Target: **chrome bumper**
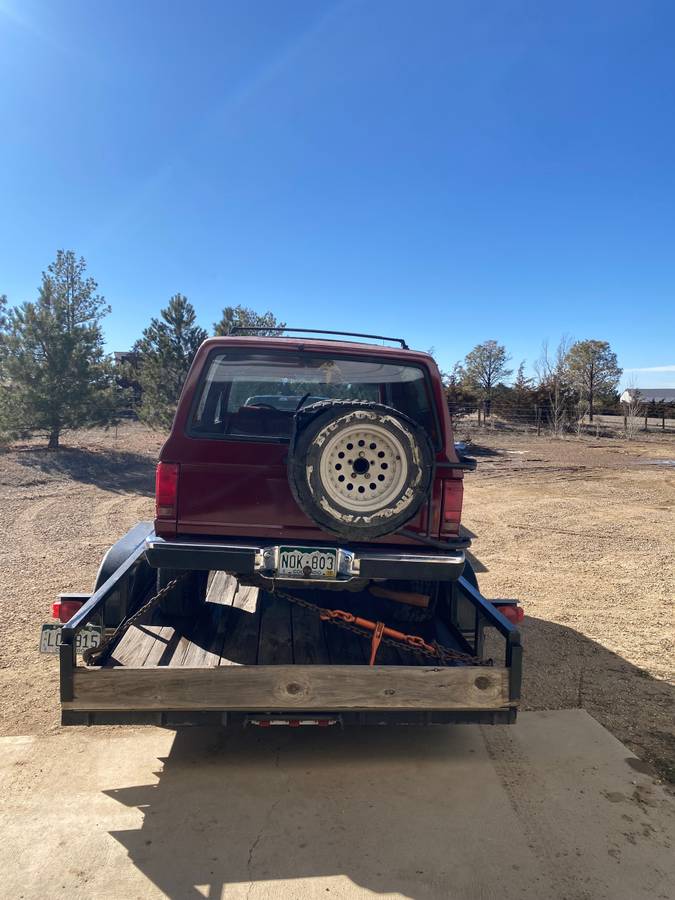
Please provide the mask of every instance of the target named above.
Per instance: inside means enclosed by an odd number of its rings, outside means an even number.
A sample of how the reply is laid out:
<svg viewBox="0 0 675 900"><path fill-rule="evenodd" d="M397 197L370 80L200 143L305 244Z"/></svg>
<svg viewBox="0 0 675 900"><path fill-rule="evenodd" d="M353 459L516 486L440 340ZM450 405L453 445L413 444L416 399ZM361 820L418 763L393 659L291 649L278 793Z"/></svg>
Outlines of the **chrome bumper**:
<svg viewBox="0 0 675 900"><path fill-rule="evenodd" d="M280 545L262 546L256 542L223 543L194 541L186 539L164 539L151 534L146 540L146 558L152 567L191 570L221 570L237 575L257 575L264 578L278 579L280 546L305 548L313 545L299 541L287 541ZM337 576L328 578L283 576L284 581L337 583L361 579L420 579L454 581L461 575L465 560L464 550L450 549L446 552L420 550L416 552L390 547L379 550L350 550L333 546L337 551ZM318 549L330 545L316 545Z"/></svg>

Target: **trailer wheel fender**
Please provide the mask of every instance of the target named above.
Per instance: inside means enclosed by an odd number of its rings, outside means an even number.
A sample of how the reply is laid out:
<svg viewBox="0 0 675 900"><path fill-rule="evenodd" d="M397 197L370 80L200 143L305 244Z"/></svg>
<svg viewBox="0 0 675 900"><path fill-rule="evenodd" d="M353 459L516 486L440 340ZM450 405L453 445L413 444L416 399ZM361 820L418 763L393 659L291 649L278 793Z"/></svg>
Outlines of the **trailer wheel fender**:
<svg viewBox="0 0 675 900"><path fill-rule="evenodd" d="M104 607L104 626L113 628L117 627L124 618L135 611L154 584L156 572L144 561L137 566L135 579L125 580L118 590L111 595ZM94 592L99 589L138 548L153 531L153 524L149 522L141 522L131 529L110 547L101 561L94 584Z"/></svg>
<svg viewBox="0 0 675 900"><path fill-rule="evenodd" d="M140 522L109 548L102 560L97 573L94 587L94 591L98 590L105 582L132 554L154 530L152 522Z"/></svg>

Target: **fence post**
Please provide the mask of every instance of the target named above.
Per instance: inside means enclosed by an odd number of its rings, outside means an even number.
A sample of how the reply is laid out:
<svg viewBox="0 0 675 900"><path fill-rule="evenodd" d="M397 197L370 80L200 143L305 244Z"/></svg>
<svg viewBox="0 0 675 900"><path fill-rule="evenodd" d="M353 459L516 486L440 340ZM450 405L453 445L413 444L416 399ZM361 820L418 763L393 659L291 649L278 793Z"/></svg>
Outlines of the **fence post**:
<svg viewBox="0 0 675 900"><path fill-rule="evenodd" d="M648 411L646 408L645 412L644 427L644 431L648 433Z"/></svg>
<svg viewBox="0 0 675 900"><path fill-rule="evenodd" d="M477 406L478 421L478 425L480 428L481 422L481 402L479 402Z"/></svg>
<svg viewBox="0 0 675 900"><path fill-rule="evenodd" d="M537 436L540 436L541 432L541 412L539 404L535 404L536 428L537 426Z"/></svg>
<svg viewBox="0 0 675 900"><path fill-rule="evenodd" d="M665 432L665 400L661 400L662 412L662 431Z"/></svg>

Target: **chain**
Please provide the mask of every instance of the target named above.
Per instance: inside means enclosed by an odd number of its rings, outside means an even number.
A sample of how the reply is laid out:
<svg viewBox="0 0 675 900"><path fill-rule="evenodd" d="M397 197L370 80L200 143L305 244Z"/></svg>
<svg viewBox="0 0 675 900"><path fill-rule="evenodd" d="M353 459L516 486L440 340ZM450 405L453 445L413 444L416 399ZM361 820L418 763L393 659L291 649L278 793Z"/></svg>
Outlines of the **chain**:
<svg viewBox="0 0 675 900"><path fill-rule="evenodd" d="M400 634L400 637L394 638L383 634L380 638L380 642L392 647L414 653L418 653L444 665L454 662L461 662L467 665L482 666L493 665L493 659L482 659L470 654L444 647L437 642L430 644L417 635ZM373 632L358 625L358 617L344 611L324 608L288 593L280 590L275 587L273 593L291 603L318 614L321 619L367 639L371 639Z"/></svg>
<svg viewBox="0 0 675 900"><path fill-rule="evenodd" d="M380 626L379 643L425 656L444 665L454 662L460 662L466 665L484 666L493 665L492 659L482 659L467 653L444 647L437 642L429 645L421 636L398 633L396 639L382 632L382 623L371 623L375 629ZM89 665L107 652L111 645L117 641L134 625L143 617L157 606L187 575L183 574L171 581L151 598L130 617L122 621L112 634L96 647L85 649L82 655L84 663ZM325 608L273 587L273 592L282 599L319 615L321 619L360 636L371 640L373 632L359 625L359 617L345 611Z"/></svg>
<svg viewBox="0 0 675 900"><path fill-rule="evenodd" d="M128 629L159 604L176 586L182 580L186 577L186 573L172 580L152 597L129 618L122 621L111 635L103 641L96 647L92 647L84 650L82 656L85 664L90 665L92 661L102 656L109 649L111 645L124 635Z"/></svg>

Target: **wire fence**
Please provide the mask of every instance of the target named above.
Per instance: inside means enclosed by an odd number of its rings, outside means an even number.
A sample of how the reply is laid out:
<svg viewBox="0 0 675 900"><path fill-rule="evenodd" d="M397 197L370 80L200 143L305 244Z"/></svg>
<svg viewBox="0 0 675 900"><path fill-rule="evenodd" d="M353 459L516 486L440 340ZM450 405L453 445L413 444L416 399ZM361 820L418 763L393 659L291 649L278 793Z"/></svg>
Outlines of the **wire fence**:
<svg viewBox="0 0 675 900"><path fill-rule="evenodd" d="M675 434L675 403L656 402L643 404L639 410L631 410L630 416L621 404L594 409L592 420L586 406L569 405L557 408L546 402L506 402L493 400L489 405L485 401L455 403L449 402L448 407L454 428L464 425L484 429L510 429L526 431L530 433L562 435L571 433L625 435L634 436L640 433Z"/></svg>

